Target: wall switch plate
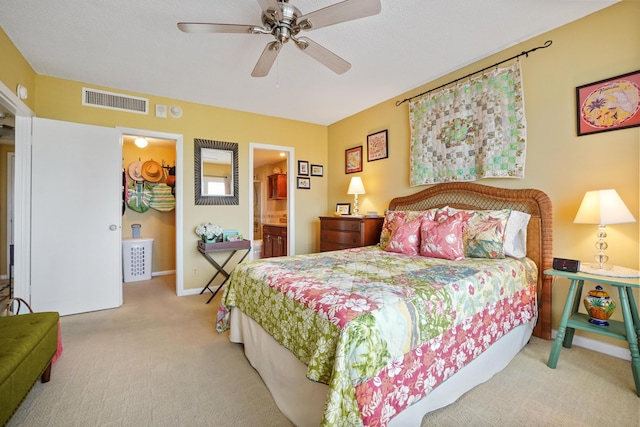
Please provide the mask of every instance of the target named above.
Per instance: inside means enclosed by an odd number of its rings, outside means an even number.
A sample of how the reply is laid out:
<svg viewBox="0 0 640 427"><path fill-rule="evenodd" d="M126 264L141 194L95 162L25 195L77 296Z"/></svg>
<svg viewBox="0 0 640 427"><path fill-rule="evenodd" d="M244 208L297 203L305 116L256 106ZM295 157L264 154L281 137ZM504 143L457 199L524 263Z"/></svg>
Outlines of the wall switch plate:
<svg viewBox="0 0 640 427"><path fill-rule="evenodd" d="M578 272L580 265L580 261L571 259L555 258L554 256L552 265L553 269L562 271L573 272Z"/></svg>
<svg viewBox="0 0 640 427"><path fill-rule="evenodd" d="M155 116L158 118L167 118L167 106L165 105L160 104L156 104L155 111Z"/></svg>

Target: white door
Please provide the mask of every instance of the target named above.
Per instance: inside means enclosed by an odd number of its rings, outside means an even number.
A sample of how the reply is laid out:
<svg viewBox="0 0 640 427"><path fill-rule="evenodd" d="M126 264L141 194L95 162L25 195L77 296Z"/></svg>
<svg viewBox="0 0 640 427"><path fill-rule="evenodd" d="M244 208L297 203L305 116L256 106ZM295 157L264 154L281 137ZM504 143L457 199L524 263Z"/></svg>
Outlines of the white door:
<svg viewBox="0 0 640 427"><path fill-rule="evenodd" d="M31 302L34 311L57 311L62 315L74 314L117 307L122 304L121 260L121 150L118 130L109 128L35 118L33 122L32 161L31 282Z"/></svg>

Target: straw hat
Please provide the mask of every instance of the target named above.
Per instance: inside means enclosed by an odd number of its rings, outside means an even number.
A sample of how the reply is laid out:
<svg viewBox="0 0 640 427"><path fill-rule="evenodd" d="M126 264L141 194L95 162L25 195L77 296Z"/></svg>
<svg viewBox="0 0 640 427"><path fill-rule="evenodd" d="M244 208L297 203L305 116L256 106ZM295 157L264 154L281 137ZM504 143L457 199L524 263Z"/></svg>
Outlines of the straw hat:
<svg viewBox="0 0 640 427"><path fill-rule="evenodd" d="M142 169L142 162L140 161L136 161L138 162L133 162L129 165L128 172L132 180L139 182L144 181L144 179L141 173Z"/></svg>
<svg viewBox="0 0 640 427"><path fill-rule="evenodd" d="M158 182L162 179L163 175L162 168L160 164L152 160L144 162L142 166L141 174L146 181L151 182Z"/></svg>

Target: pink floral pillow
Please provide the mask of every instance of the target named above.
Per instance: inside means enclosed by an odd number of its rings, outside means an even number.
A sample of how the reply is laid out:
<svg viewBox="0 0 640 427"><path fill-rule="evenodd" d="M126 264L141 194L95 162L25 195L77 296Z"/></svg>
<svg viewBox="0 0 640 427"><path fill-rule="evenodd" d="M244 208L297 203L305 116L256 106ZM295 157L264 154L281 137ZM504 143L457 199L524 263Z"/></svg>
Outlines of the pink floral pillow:
<svg viewBox="0 0 640 427"><path fill-rule="evenodd" d="M401 253L409 255L417 255L419 250L419 231L421 223L421 219L419 218L407 222L404 218L397 218L394 223L394 228L385 251Z"/></svg>
<svg viewBox="0 0 640 427"><path fill-rule="evenodd" d="M440 222L433 220L423 219L421 225L421 232L420 255L427 257L438 258L452 260L464 260L463 230L465 222L465 215L460 215L456 214L446 218Z"/></svg>
<svg viewBox="0 0 640 427"><path fill-rule="evenodd" d="M419 218L425 218L433 220L435 217L437 209L430 209L432 210L420 211L389 211L385 212L385 218L382 229L380 239L379 247L384 250L386 248L390 241L393 229L397 226L395 223L400 217L403 221L403 223L413 221Z"/></svg>

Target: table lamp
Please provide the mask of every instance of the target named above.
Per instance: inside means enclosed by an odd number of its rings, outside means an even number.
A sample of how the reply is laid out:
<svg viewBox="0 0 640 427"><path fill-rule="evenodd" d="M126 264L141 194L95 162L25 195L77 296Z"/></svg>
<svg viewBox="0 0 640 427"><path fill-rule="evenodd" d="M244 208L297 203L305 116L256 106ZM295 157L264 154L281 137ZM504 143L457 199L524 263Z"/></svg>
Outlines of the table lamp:
<svg viewBox="0 0 640 427"><path fill-rule="evenodd" d="M605 229L607 224L613 224L635 222L635 219L618 194L614 189L605 189L586 192L573 223L580 224L597 224L599 227L597 234L598 240L594 246L599 250L594 257L597 263L596 267L602 270L609 257L604 253L608 246L604 239L607 237Z"/></svg>
<svg viewBox="0 0 640 427"><path fill-rule="evenodd" d="M365 194L365 189L361 177L352 177L350 183L348 190L348 194L354 194L354 206L353 215L358 215L358 194Z"/></svg>

